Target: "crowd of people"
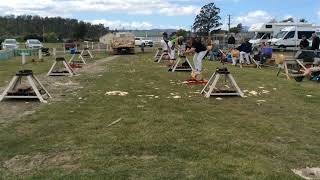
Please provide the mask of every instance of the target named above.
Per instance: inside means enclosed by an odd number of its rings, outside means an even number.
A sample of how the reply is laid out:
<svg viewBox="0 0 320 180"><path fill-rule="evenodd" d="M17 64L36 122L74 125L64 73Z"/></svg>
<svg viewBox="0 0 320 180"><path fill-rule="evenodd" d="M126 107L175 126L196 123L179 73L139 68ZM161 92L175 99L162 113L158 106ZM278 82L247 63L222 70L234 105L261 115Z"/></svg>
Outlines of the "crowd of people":
<svg viewBox="0 0 320 180"><path fill-rule="evenodd" d="M176 56L176 51L178 52L178 56L189 54L193 54L194 71L192 76L195 77L201 74L202 70L202 65L203 61L207 56L209 60L215 60L228 61L234 65L241 64L245 64L249 65L252 64L252 59L262 65L266 63L266 60L272 56L272 50L267 43L262 43L259 47L254 50L253 46L249 41L249 39L242 39L240 44L233 35L228 36L227 44L227 50L219 49L218 45L214 43L213 39L206 37L192 37L189 39L182 37L171 36L169 37L167 33L163 33L163 38L161 41L161 46L162 50L168 54L169 66L173 66L175 64ZM311 46L306 36L303 36L300 45L301 50L310 50L314 51L319 50L320 39L315 32L312 36L312 44ZM305 71L305 75L310 74L315 71L319 71L319 67L313 67Z"/></svg>

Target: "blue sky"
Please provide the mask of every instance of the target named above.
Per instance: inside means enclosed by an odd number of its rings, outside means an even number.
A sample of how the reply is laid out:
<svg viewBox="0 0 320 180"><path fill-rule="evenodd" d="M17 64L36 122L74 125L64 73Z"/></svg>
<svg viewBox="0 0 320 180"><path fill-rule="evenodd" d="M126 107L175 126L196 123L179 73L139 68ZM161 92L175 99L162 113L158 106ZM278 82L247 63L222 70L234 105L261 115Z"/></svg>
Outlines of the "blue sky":
<svg viewBox="0 0 320 180"><path fill-rule="evenodd" d="M266 22L274 18L278 20L282 20L289 17L296 19L304 18L313 23L320 24L320 0L217 0L213 1L205 0L34 0L27 3L23 0L0 0L0 15L16 14L14 15L27 14L46 16L59 16L79 19L95 23L102 23L112 28L139 29L166 28L181 28L190 29L196 15L202 6L210 2L215 2L217 6L221 9L222 24L226 27L228 13L232 15L232 24L242 23L248 27L254 24Z"/></svg>

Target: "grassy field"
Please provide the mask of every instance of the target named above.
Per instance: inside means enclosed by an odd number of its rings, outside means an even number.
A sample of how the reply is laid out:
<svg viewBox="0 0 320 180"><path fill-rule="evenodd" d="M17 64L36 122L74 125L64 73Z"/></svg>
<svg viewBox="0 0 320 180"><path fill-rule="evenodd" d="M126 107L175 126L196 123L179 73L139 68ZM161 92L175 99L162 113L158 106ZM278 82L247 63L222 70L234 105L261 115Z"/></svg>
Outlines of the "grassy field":
<svg viewBox="0 0 320 180"><path fill-rule="evenodd" d="M246 93L247 98L224 98L220 101L213 98L207 99L198 93L202 86L189 86L181 83L189 77L189 73L169 73L167 68L152 61L153 52L128 56L119 56L112 60L108 59L92 67L92 71L84 72L79 76L68 79L74 83L79 83L80 88L66 94L61 101L53 101L45 105L34 102L36 107L32 106L34 113L18 117L22 112L17 112L16 117L6 121L0 121L0 179L14 179L18 178L31 179L246 179L300 179L291 172L291 168L320 167L320 143L319 139L320 127L318 106L320 102L319 84L312 82L297 83L293 81L288 81L283 77L276 77L276 69L259 70L252 68L244 68L228 67L243 90L258 91L257 97ZM18 66L18 59L0 63L0 86L4 86ZM209 77L220 64L215 62L205 62L204 76ZM36 70L39 76L46 72L50 63L28 65ZM104 94L109 91L121 91L128 92L128 96L109 96ZM1 103L2 109L12 106L12 102ZM15 102L23 106L25 102ZM54 97L62 96L57 92ZM178 94L181 98L175 99Z"/></svg>

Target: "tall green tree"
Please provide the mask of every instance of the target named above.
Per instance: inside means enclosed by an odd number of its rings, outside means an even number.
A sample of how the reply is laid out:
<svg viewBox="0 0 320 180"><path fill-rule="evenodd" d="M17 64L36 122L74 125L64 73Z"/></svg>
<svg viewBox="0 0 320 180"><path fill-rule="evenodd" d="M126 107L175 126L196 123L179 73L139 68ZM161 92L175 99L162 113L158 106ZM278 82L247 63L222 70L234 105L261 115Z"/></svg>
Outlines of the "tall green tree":
<svg viewBox="0 0 320 180"><path fill-rule="evenodd" d="M235 27L230 28L230 32L233 33L239 33L243 30L243 26L241 23L239 24Z"/></svg>
<svg viewBox="0 0 320 180"><path fill-rule="evenodd" d="M87 32L87 25L83 22L82 21L75 27L74 32L74 38L79 39L85 39Z"/></svg>
<svg viewBox="0 0 320 180"><path fill-rule="evenodd" d="M196 16L195 21L193 25L193 29L198 33L205 34L210 34L211 31L219 28L222 24L220 23L221 17L219 16L220 10L214 3L209 3L201 8L200 13Z"/></svg>
<svg viewBox="0 0 320 180"><path fill-rule="evenodd" d="M98 40L104 34L108 33L109 29L105 27L102 24L96 25L89 23L82 22L75 19L66 19L59 17L45 17L26 15L17 16L11 15L5 16L0 16L0 38L16 38L22 41L26 38L30 37L34 37L42 40L43 32L45 36L50 34L49 33L56 33L50 35L51 40L55 40L55 34L59 40L65 39L69 39L74 38L75 35L78 38L86 38L94 40Z"/></svg>
<svg viewBox="0 0 320 180"><path fill-rule="evenodd" d="M188 36L188 32L185 30L181 29L177 31L176 34L177 37L181 36L186 37Z"/></svg>

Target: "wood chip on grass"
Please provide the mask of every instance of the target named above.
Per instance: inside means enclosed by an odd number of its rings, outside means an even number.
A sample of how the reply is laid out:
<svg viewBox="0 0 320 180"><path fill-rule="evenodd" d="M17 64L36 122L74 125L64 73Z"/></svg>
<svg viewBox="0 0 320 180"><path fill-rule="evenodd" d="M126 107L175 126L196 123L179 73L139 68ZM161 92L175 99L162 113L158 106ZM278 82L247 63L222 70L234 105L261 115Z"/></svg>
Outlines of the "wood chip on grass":
<svg viewBox="0 0 320 180"><path fill-rule="evenodd" d="M122 122L122 118L120 118L115 121L111 123L107 126L107 128L112 126L120 122L121 120Z"/></svg>
<svg viewBox="0 0 320 180"><path fill-rule="evenodd" d="M304 168L302 169L292 169L293 172L297 175L304 179L309 180L313 180L320 179L320 168Z"/></svg>
<svg viewBox="0 0 320 180"><path fill-rule="evenodd" d="M110 92L106 92L105 95L114 96L126 96L130 93L127 92L117 91L108 91Z"/></svg>

